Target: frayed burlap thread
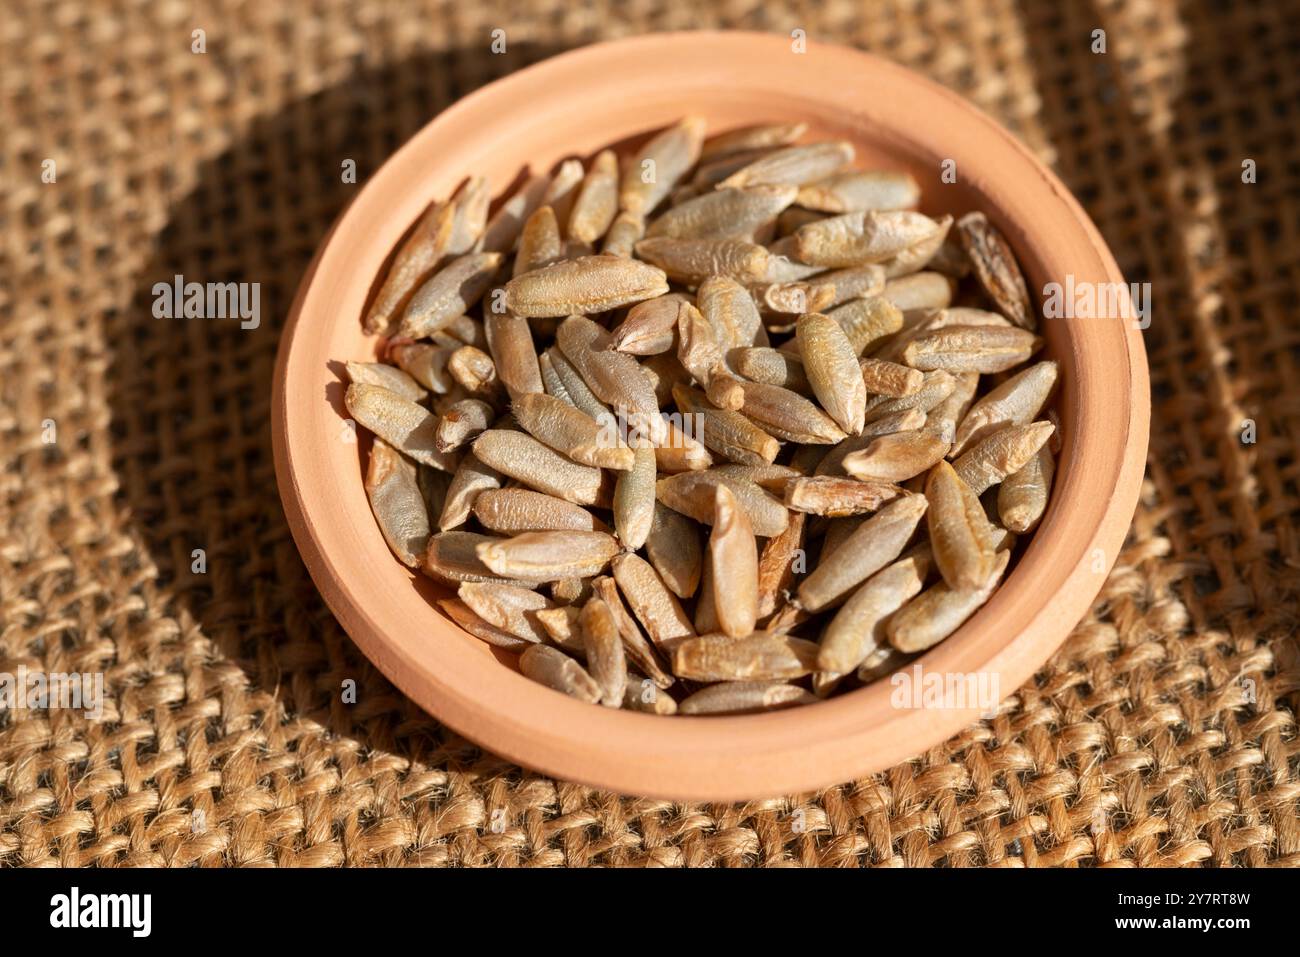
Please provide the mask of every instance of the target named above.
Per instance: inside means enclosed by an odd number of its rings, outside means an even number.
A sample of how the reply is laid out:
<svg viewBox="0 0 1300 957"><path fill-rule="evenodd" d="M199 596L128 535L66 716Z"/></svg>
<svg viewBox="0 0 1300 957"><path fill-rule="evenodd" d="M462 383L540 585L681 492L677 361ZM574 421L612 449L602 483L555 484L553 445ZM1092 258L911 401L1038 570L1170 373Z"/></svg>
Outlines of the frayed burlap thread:
<svg viewBox="0 0 1300 957"><path fill-rule="evenodd" d="M633 2L395 5L367 0L314 0L296 5L18 2L0 37L0 588L0 670L103 671L109 696L102 722L63 709L0 714L0 865L864 866L1283 866L1300 864L1297 644L1300 382L1300 167L1299 16L1295 4L1170 4L1141 0L766 4ZM558 51L638 32L715 27L793 31L882 53L940 80L999 118L1060 172L1100 226L1131 281L1152 283L1153 432L1146 484L1127 544L1092 612L1055 657L992 718L890 772L815 793L727 807L622 798L533 775L481 751L429 720L364 660L324 607L293 548L275 492L267 416L276 337L300 273L330 223L357 188L340 174L352 161L359 183L438 110L479 85ZM178 275L261 283L261 327L154 320L152 286ZM507 52L490 52L494 29L506 30ZM356 705L341 701L345 681L356 681Z"/></svg>

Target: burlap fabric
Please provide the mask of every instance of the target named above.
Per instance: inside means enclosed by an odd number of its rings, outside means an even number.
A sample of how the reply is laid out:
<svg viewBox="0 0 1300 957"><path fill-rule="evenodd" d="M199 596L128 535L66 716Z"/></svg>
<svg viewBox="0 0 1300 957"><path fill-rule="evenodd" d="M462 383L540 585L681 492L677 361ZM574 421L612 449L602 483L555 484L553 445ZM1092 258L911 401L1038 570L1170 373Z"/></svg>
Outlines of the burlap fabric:
<svg viewBox="0 0 1300 957"><path fill-rule="evenodd" d="M1297 622L1300 293L1300 9L1293 3L1027 2L632 2L398 5L370 0L318 0L299 4L19 3L0 26L0 256L0 670L105 672L108 719L96 724L71 711L19 711L0 717L0 865L595 865L1292 865L1300 863ZM948 84L1000 119L1059 171L1094 216L1131 281L1152 283L1153 432L1147 484L1128 544L1094 611L1057 656L993 718L891 772L821 792L732 807L624 799L520 771L437 726L371 668L321 604L282 519L269 450L268 399L278 331L300 273L327 226L357 187L341 182L341 163L355 159L360 181L438 110L483 83L566 48L632 33L707 27L794 31L883 53ZM176 275L262 284L262 327L153 319L151 287ZM338 691L345 678L358 681L358 704L343 705ZM507 53L490 54L491 30L506 30ZM1092 53L1095 29L1105 30L1106 53ZM191 570L201 547L207 573Z"/></svg>

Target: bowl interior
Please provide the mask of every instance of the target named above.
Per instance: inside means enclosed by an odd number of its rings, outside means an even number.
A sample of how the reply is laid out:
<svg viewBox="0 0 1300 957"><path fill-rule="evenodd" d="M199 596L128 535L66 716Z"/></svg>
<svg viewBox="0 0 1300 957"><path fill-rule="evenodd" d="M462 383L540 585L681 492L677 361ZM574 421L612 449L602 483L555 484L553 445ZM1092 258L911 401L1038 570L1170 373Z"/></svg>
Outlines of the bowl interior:
<svg viewBox="0 0 1300 957"><path fill-rule="evenodd" d="M975 717L974 708L940 711L890 707L888 681L789 712L730 718L663 718L590 707L531 683L513 671L513 658L458 630L432 604L447 591L393 559L372 518L362 485L365 449L346 430L338 361L375 358L378 341L362 332L359 317L389 255L429 201L445 197L472 171L486 176L499 200L528 167L547 170L568 156L588 157L608 145L625 151L652 131L691 113L706 117L711 133L759 122L803 121L810 139L843 138L855 144L860 166L908 169L923 186L922 210L932 214L983 210L1012 242L1033 292L1049 281L1119 281L1118 270L1073 200L1014 140L957 97L892 65L839 48L810 46L808 54L793 54L782 37L687 35L587 48L522 72L468 97L423 130L376 174L335 228L303 285L283 350L276 423L282 487L294 532L317 584L352 637L405 692L463 734L522 764L624 792L684 797L748 797L826 784L906 758ZM1062 364L1058 409L1062 444L1056 486L1042 525L993 599L956 634L921 659L922 668L944 673L994 672L1005 696L1051 652L1086 608L1113 561L1137 495L1131 458L1135 433L1145 442L1144 413L1132 399L1141 346L1123 321L1056 321L1043 323L1047 355ZM955 162L956 183L940 181L944 161Z"/></svg>

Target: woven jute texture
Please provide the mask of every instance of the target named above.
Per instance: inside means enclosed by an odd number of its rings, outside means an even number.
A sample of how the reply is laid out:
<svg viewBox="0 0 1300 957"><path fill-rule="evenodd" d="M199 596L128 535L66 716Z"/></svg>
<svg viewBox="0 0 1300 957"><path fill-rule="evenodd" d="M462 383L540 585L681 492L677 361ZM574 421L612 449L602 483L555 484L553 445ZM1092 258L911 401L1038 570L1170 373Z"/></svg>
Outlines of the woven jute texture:
<svg viewBox="0 0 1300 957"><path fill-rule="evenodd" d="M0 865L1300 865L1297 610L1300 587L1300 322L1300 9L1293 3L946 2L619 2L433 3L420 7L370 0L222 4L120 0L91 3L17 1L0 25L0 671L103 672L107 701L102 722L70 710L17 710L0 717ZM359 183L437 111L481 84L559 51L613 36L710 27L757 29L855 45L899 60L960 92L1001 120L1056 169L1093 215L1131 281L1152 283L1153 433L1145 487L1128 542L1091 615L1052 660L992 718L890 772L815 793L728 807L621 798L522 771L438 727L366 662L325 608L299 560L278 504L267 413L276 339L297 280L324 231L358 186L342 182L342 163L355 160ZM261 284L262 326L153 318L151 287L175 276ZM494 29L506 30L507 52L489 52ZM357 681L357 704L340 700L345 680Z"/></svg>

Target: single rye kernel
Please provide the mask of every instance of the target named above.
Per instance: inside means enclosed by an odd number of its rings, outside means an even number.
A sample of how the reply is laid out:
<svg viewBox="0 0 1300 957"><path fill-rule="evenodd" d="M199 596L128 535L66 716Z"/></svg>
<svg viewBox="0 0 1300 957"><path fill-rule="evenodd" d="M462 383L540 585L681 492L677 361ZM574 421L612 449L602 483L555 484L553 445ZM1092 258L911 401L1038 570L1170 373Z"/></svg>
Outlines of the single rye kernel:
<svg viewBox="0 0 1300 957"><path fill-rule="evenodd" d="M524 488L497 489L489 488L481 491L473 499L472 513L483 527L499 534L511 535L531 531L564 530L591 531L608 531L607 526L584 507L554 496Z"/></svg>
<svg viewBox="0 0 1300 957"><path fill-rule="evenodd" d="M863 429L867 394L864 377L852 345L841 326L825 315L813 313L799 317L796 327L796 339L811 388L819 403L846 434L860 433Z"/></svg>
<svg viewBox="0 0 1300 957"><path fill-rule="evenodd" d="M851 143L841 141L789 146L763 156L733 173L721 182L721 187L750 187L762 185L792 185L799 186L819 181L843 168L853 161L855 153Z"/></svg>
<svg viewBox="0 0 1300 957"><path fill-rule="evenodd" d="M778 605L786 599L796 576L807 570L804 549L807 514L796 512L791 515L786 529L777 535L769 538L763 548L758 564L758 616L763 619L774 613Z"/></svg>
<svg viewBox="0 0 1300 957"><path fill-rule="evenodd" d="M647 557L667 586L674 594L683 599L692 597L699 587L703 564L699 525L688 516L656 502L651 528L645 544Z"/></svg>
<svg viewBox="0 0 1300 957"><path fill-rule="evenodd" d="M603 150L593 161L592 165L576 195L568 222L567 235L577 241L593 244L605 236L618 211L619 171L617 155L611 150Z"/></svg>
<svg viewBox="0 0 1300 957"><path fill-rule="evenodd" d="M454 471L459 459L458 453L445 453L438 450L436 440L437 418L426 409L414 402L384 388L355 382L348 386L345 396L345 405L355 421L415 461L448 472Z"/></svg>
<svg viewBox="0 0 1300 957"><path fill-rule="evenodd" d="M744 286L731 277L716 275L706 278L698 287L696 297L699 310L713 331L720 348L724 351L734 348L767 344L767 336L757 305Z"/></svg>
<svg viewBox="0 0 1300 957"><path fill-rule="evenodd" d="M914 178L906 172L886 171L849 171L838 173L800 188L796 201L801 208L831 213L843 213L872 210L899 210L914 208L920 199L920 187Z"/></svg>
<svg viewBox="0 0 1300 957"><path fill-rule="evenodd" d="M541 684L587 703L596 703L602 699L602 688L579 663L561 651L548 645L535 644L528 647L519 658L520 670L525 676Z"/></svg>
<svg viewBox="0 0 1300 957"><path fill-rule="evenodd" d="M529 642L542 642L546 640L546 631L536 616L537 612L555 607L553 602L531 588L492 582L462 582L457 589L458 597L479 616L494 626Z"/></svg>
<svg viewBox="0 0 1300 957"><path fill-rule="evenodd" d="M846 437L846 433L828 415L807 399L792 391L776 386L753 382L741 382L743 401L741 411L765 431L781 439L808 444L834 444Z"/></svg>
<svg viewBox="0 0 1300 957"><path fill-rule="evenodd" d="M970 261L977 280L1002 313L1021 329L1034 330L1037 324L1030 302L1024 277L1005 239L982 212L972 212L958 220L956 226L957 236Z"/></svg>
<svg viewBox="0 0 1300 957"><path fill-rule="evenodd" d="M789 145L802 137L807 130L806 123L781 123L777 124L761 124L740 128L710 137L703 144L699 159L701 163L742 152L757 149L767 149Z"/></svg>
<svg viewBox="0 0 1300 957"><path fill-rule="evenodd" d="M619 541L627 548L635 550L643 547L650 533L656 501L656 475L657 465L655 449L643 440L631 451L633 458L631 468L621 472L616 481L613 502L614 523Z"/></svg>
<svg viewBox="0 0 1300 957"><path fill-rule="evenodd" d="M1025 466L1055 431L1052 422L1038 421L1022 426L1009 426L989 435L956 459L952 466L976 495L981 495L989 488Z"/></svg>
<svg viewBox="0 0 1300 957"><path fill-rule="evenodd" d="M916 653L932 647L954 632L977 610L986 603L1005 571L1009 561L1010 551L997 552L992 569L985 581L974 589L954 590L945 581L933 585L905 605L887 622L886 631L890 643L896 650L907 653Z"/></svg>
<svg viewBox="0 0 1300 957"><path fill-rule="evenodd" d="M614 558L611 564L614 577L620 591L652 642L661 651L670 652L672 643L680 639L694 636L695 632L681 604L651 564L633 553L624 553Z"/></svg>
<svg viewBox="0 0 1300 957"><path fill-rule="evenodd" d="M880 436L874 439L863 449L845 456L841 464L845 472L854 478L866 482L902 482L924 473L943 458L949 445L940 436L926 431L903 431Z"/></svg>
<svg viewBox="0 0 1300 957"><path fill-rule="evenodd" d="M812 703L819 699L797 685L779 681L734 681L710 685L685 698L677 708L678 713L686 715L731 714L747 714L777 710L796 705Z"/></svg>
<svg viewBox="0 0 1300 957"><path fill-rule="evenodd" d="M739 638L723 634L709 634L683 640L673 648L673 672L682 678L698 681L723 681L791 679L803 677L815 669L818 646L813 642L787 635L779 635L761 631Z"/></svg>
<svg viewBox="0 0 1300 957"><path fill-rule="evenodd" d="M951 303L953 292L952 280L940 273L923 271L889 279L880 295L892 303L907 315L917 312L943 309Z"/></svg>
<svg viewBox="0 0 1300 957"><path fill-rule="evenodd" d="M526 433L500 429L488 429L473 442L474 455L483 463L535 489L580 505L598 504L602 496L602 477L600 468L580 464L557 452Z"/></svg>
<svg viewBox="0 0 1300 957"><path fill-rule="evenodd" d="M729 487L721 483L715 486L715 508L709 544L709 558L714 594L713 602L720 629L726 634L739 638L753 632L756 623L758 607L758 559L754 531L746 513Z"/></svg>
<svg viewBox="0 0 1300 957"><path fill-rule="evenodd" d="M470 253L454 260L433 275L421 285L408 302L401 320L400 335L415 339L430 336L467 312L486 292L503 258L500 253Z"/></svg>
<svg viewBox="0 0 1300 957"><path fill-rule="evenodd" d="M679 293L669 293L652 299L643 301L631 307L623 321L610 334L609 347L618 351L634 355L646 355L666 352L673 347L679 312L687 298Z"/></svg>
<svg viewBox="0 0 1300 957"><path fill-rule="evenodd" d="M925 495L929 505L926 515L934 561L945 581L954 589L974 589L986 579L991 569L995 554L992 527L977 496L958 476L955 470L946 461L939 461L930 472L925 485Z"/></svg>
<svg viewBox="0 0 1300 957"><path fill-rule="evenodd" d="M438 605L453 622L470 634L491 645L516 652L525 650L534 643L516 636L487 622L479 616L464 602L458 598L439 599Z"/></svg>
<svg viewBox="0 0 1300 957"><path fill-rule="evenodd" d="M620 205L623 210L647 217L671 192L677 184L699 160L706 123L702 118L688 117L649 140L639 153L632 158L623 175L620 190Z"/></svg>
<svg viewBox="0 0 1300 957"><path fill-rule="evenodd" d="M796 257L802 262L836 268L883 262L938 230L938 223L922 214L908 211L870 211L850 213L807 224L794 233Z"/></svg>
<svg viewBox="0 0 1300 957"><path fill-rule="evenodd" d="M508 314L496 314L489 312L484 319L485 343L495 364L497 374L512 401L516 401L525 394L544 392L544 387L540 372L538 357L528 320Z"/></svg>
<svg viewBox="0 0 1300 957"><path fill-rule="evenodd" d="M1048 445L1044 445L1023 467L1005 478L999 487L998 496L998 514L1007 529L1018 534L1023 534L1033 530L1040 521L1045 510L1050 492L1055 466L1053 455Z"/></svg>
<svg viewBox="0 0 1300 957"><path fill-rule="evenodd" d="M454 472L443 501L443 505L437 525L442 532L459 527L469 518L472 506L478 494L486 490L500 488L503 481L501 474L480 461L471 451L465 454Z"/></svg>
<svg viewBox="0 0 1300 957"><path fill-rule="evenodd" d="M725 240L750 240L756 229L773 220L794 200L797 190L792 186L758 186L747 189L721 189L704 193L673 207L649 224L645 237L667 237L681 239Z"/></svg>
<svg viewBox="0 0 1300 957"><path fill-rule="evenodd" d="M613 614L608 605L600 598L593 597L582 608L579 620L583 638L588 672L601 690L600 703L608 707L618 708L622 706L627 680L626 659L621 637Z"/></svg>
<svg viewBox="0 0 1300 957"><path fill-rule="evenodd" d="M384 388L414 402L421 402L429 394L413 377L399 368L387 364L349 361L345 366L349 381Z"/></svg>
<svg viewBox="0 0 1300 957"><path fill-rule="evenodd" d="M943 369L952 372L998 373L1017 366L1029 358L1042 344L1041 339L1026 330L1010 327L986 326L949 326L923 334L912 341L903 350L903 362L924 371Z"/></svg>
<svg viewBox="0 0 1300 957"><path fill-rule="evenodd" d="M476 544L476 555L493 573L526 581L541 582L598 574L620 550L613 536L604 532L561 530L522 533L507 539L492 539Z"/></svg>
<svg viewBox="0 0 1300 957"><path fill-rule="evenodd" d="M551 206L547 205L537 209L529 216L522 229L512 271L512 277L517 277L564 259L564 244L555 212Z"/></svg>
<svg viewBox="0 0 1300 957"><path fill-rule="evenodd" d="M515 419L528 433L548 446L580 464L618 470L628 470L633 467L634 451L621 442L616 430L604 426L566 402L541 392L522 394L512 407Z"/></svg>
<svg viewBox="0 0 1300 957"><path fill-rule="evenodd" d="M512 279L506 286L506 307L517 316L542 318L597 313L668 293L669 288L664 271L652 265L621 257L600 255L561 261L525 273Z"/></svg>
<svg viewBox="0 0 1300 957"><path fill-rule="evenodd" d="M417 479L417 465L381 439L376 438L372 444L365 483L365 488L376 521L393 554L407 566L417 569L423 560L430 534L430 521Z"/></svg>
<svg viewBox="0 0 1300 957"><path fill-rule="evenodd" d="M766 270L768 252L763 246L741 240L690 239L666 237L651 237L640 240L635 247L636 254L660 269L673 281L696 285L713 275L727 276L742 282L756 282L762 279Z"/></svg>
<svg viewBox="0 0 1300 957"><path fill-rule="evenodd" d="M860 481L855 478L842 478L827 476L793 478L784 487L784 500L787 507L793 511L833 517L843 517L877 511L883 504L904 495L902 487L883 481Z"/></svg>
<svg viewBox="0 0 1300 957"><path fill-rule="evenodd" d="M435 431L435 445L440 452L453 452L470 442L489 427L496 418L496 411L490 404L477 399L468 398L457 401L439 417Z"/></svg>

